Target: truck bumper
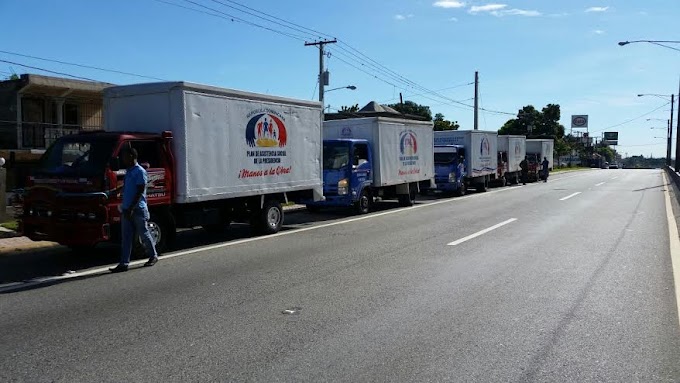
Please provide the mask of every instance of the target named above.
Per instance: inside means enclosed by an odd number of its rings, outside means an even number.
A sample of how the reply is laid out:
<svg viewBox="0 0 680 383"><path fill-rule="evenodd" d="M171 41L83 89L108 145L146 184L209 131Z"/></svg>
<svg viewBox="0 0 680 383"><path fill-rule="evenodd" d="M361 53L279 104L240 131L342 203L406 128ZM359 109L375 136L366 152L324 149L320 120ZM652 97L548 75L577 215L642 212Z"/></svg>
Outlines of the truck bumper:
<svg viewBox="0 0 680 383"><path fill-rule="evenodd" d="M317 207L348 207L352 206L355 202L351 195L338 196L336 195L334 196L325 196L325 200L316 202L312 201L306 201L305 205Z"/></svg>
<svg viewBox="0 0 680 383"><path fill-rule="evenodd" d="M108 223L62 222L56 222L35 218L22 218L20 225L20 229L23 235L34 241L52 241L67 246L92 246L98 243L111 240L111 228Z"/></svg>
<svg viewBox="0 0 680 383"><path fill-rule="evenodd" d="M453 192L459 189L460 189L460 183L456 182L457 183L451 183L445 182L447 183L437 183L436 186L436 190L443 192Z"/></svg>

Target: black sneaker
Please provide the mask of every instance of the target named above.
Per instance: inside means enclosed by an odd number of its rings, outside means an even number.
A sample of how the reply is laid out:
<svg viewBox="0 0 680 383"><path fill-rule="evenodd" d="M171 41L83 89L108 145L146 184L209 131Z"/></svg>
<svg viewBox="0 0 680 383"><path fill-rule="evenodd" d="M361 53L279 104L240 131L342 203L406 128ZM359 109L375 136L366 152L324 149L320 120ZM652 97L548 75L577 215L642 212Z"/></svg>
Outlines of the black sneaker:
<svg viewBox="0 0 680 383"><path fill-rule="evenodd" d="M128 271L128 265L120 264L118 264L115 268L111 268L108 270L112 273L117 273L124 272Z"/></svg>
<svg viewBox="0 0 680 383"><path fill-rule="evenodd" d="M159 258L155 257L150 259L144 264L144 267L149 267L154 266L158 261L158 259Z"/></svg>

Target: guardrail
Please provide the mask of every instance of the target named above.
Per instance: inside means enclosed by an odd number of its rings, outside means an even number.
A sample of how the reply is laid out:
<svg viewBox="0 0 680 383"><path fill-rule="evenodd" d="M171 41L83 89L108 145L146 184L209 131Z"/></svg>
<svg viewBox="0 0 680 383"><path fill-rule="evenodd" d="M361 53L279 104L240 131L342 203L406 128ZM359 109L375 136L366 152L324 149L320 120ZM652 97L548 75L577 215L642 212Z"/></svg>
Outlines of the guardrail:
<svg viewBox="0 0 680 383"><path fill-rule="evenodd" d="M669 166L665 166L664 168L670 179L675 185L679 190L680 188L680 174L677 173L673 168ZM680 193L675 193L678 200L680 203Z"/></svg>

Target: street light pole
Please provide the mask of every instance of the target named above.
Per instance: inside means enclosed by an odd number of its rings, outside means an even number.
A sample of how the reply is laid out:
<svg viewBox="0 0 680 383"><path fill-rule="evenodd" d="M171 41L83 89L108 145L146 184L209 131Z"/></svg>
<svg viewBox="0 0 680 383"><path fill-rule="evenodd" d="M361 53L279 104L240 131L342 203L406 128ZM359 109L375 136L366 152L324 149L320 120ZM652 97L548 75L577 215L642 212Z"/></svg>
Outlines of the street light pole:
<svg viewBox="0 0 680 383"><path fill-rule="evenodd" d="M679 104L678 111L678 116L677 120L678 126L676 130L676 136L678 136L676 139L676 145L675 162L675 166L676 172L680 167L680 133L680 119L680 106ZM670 131L672 135L672 118L671 116L670 123L670 127L671 125ZM678 100L680 103L680 92L678 95L679 100ZM680 91L680 80L679 82L679 93ZM671 110L673 110L673 106L672 105Z"/></svg>

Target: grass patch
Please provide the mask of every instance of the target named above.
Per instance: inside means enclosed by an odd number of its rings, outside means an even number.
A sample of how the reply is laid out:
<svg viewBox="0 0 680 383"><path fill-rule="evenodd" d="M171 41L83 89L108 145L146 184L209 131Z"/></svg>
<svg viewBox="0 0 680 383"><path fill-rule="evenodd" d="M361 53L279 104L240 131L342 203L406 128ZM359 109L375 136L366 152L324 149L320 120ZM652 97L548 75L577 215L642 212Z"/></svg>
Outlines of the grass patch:
<svg viewBox="0 0 680 383"><path fill-rule="evenodd" d="M14 220L16 221L11 221L0 224L0 226L10 230L17 231L18 229L18 221Z"/></svg>
<svg viewBox="0 0 680 383"><path fill-rule="evenodd" d="M593 169L594 168L586 167L570 167L572 168L564 167L566 168L553 169L551 173L571 172L576 171L581 171Z"/></svg>

